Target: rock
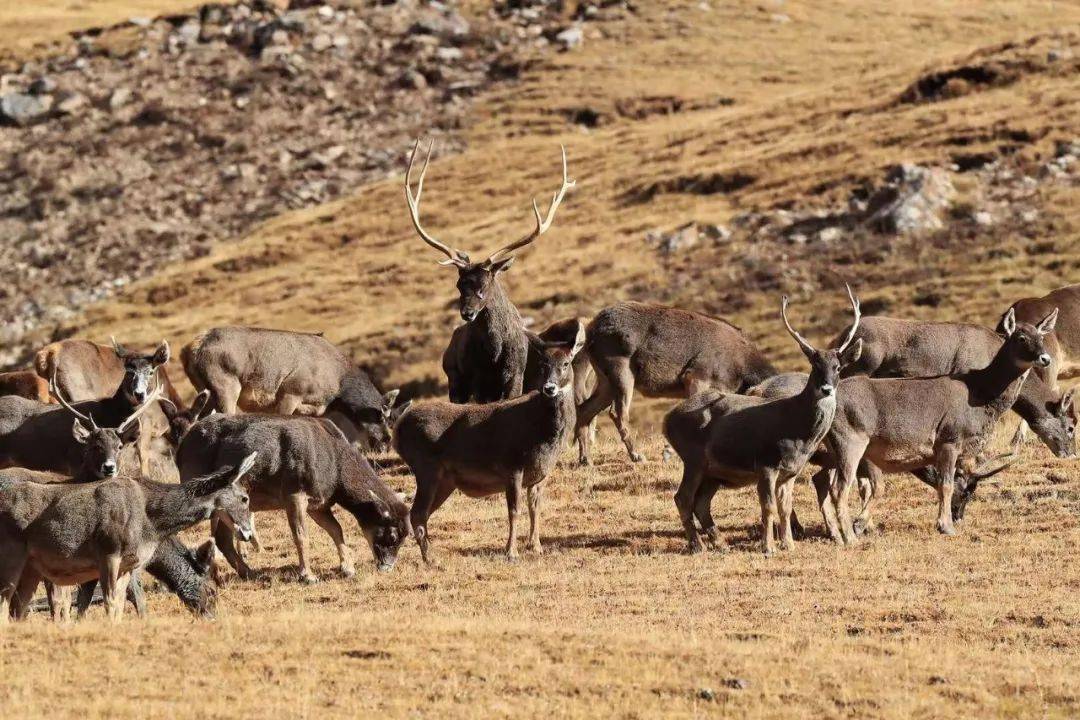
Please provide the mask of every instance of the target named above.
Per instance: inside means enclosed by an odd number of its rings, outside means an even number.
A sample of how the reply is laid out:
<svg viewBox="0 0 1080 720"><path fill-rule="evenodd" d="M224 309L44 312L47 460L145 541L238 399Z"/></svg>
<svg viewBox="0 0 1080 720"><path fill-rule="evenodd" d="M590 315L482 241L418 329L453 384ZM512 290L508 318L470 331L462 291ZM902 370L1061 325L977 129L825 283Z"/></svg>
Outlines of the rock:
<svg viewBox="0 0 1080 720"><path fill-rule="evenodd" d="M322 5L317 11L318 16L325 21L330 21L334 19L336 13L333 7L329 5Z"/></svg>
<svg viewBox="0 0 1080 720"><path fill-rule="evenodd" d="M469 34L471 28L468 22L457 12L451 11L450 12L432 13L415 21L408 29L408 34L415 35L431 35L447 39L460 38Z"/></svg>
<svg viewBox="0 0 1080 720"><path fill-rule="evenodd" d="M699 227L699 233L704 237L717 243L721 243L730 240L732 234L731 230L724 226L716 224L704 224Z"/></svg>
<svg viewBox="0 0 1080 720"><path fill-rule="evenodd" d="M1074 139L1070 140L1060 140L1055 143L1055 157L1061 158L1067 156L1080 157L1080 139Z"/></svg>
<svg viewBox="0 0 1080 720"><path fill-rule="evenodd" d="M1054 63L1063 60L1071 59L1073 55L1072 51L1067 48L1062 49L1051 49L1047 54L1047 62Z"/></svg>
<svg viewBox="0 0 1080 720"><path fill-rule="evenodd" d="M775 13L770 15L770 20L775 23L780 24L786 24L791 22L791 18L787 14Z"/></svg>
<svg viewBox="0 0 1080 720"><path fill-rule="evenodd" d="M64 92L56 96L56 102L54 107L57 113L71 115L87 106L88 102L86 96L78 92Z"/></svg>
<svg viewBox="0 0 1080 720"><path fill-rule="evenodd" d="M108 99L108 107L112 110L117 110L128 104L132 98L132 94L131 90L125 87L121 87L113 90Z"/></svg>
<svg viewBox="0 0 1080 720"><path fill-rule="evenodd" d="M350 40L348 36L343 34L336 34L333 38L333 47L339 49L344 48L349 46Z"/></svg>
<svg viewBox="0 0 1080 720"><path fill-rule="evenodd" d="M45 75L32 82L28 89L29 94L36 96L48 95L54 93L57 88L55 81Z"/></svg>
<svg viewBox="0 0 1080 720"><path fill-rule="evenodd" d="M659 235L659 250L664 254L671 254L682 251L697 245L699 238L699 234L695 223L690 223L681 227L670 233Z"/></svg>
<svg viewBox="0 0 1080 720"><path fill-rule="evenodd" d="M724 680L724 686L730 689L741 690L746 690L749 686L749 682L742 678L728 678Z"/></svg>
<svg viewBox="0 0 1080 720"><path fill-rule="evenodd" d="M913 234L938 230L944 226L941 216L950 205L955 195L955 189L947 173L939 168L928 168L911 164L904 164L892 168L887 175L885 185L875 192L869 200L862 221L880 232L899 234Z"/></svg>
<svg viewBox="0 0 1080 720"><path fill-rule="evenodd" d="M702 700L709 701L714 701L716 698L716 693L710 688L702 688L697 692L697 697Z"/></svg>
<svg viewBox="0 0 1080 720"><path fill-rule="evenodd" d="M452 62L461 59L464 54L461 49L454 47L439 47L435 53L437 58L442 61L447 62Z"/></svg>
<svg viewBox="0 0 1080 720"><path fill-rule="evenodd" d="M993 215L989 212L985 211L980 211L972 214L972 219L975 224L984 227L992 226L995 222Z"/></svg>
<svg viewBox="0 0 1080 720"><path fill-rule="evenodd" d="M584 34L582 28L574 26L566 29L562 31L555 36L555 40L562 45L563 49L570 50L580 46L584 40Z"/></svg>
<svg viewBox="0 0 1080 720"><path fill-rule="evenodd" d="M818 236L818 240L824 243L834 243L840 240L843 236L843 232L841 228L837 226L830 226L819 231Z"/></svg>
<svg viewBox="0 0 1080 720"><path fill-rule="evenodd" d="M333 163L344 155L346 151L345 147L341 145L334 145L320 152L315 153L311 156L309 166L319 169L326 169L333 165Z"/></svg>
<svg viewBox="0 0 1080 720"><path fill-rule="evenodd" d="M0 97L0 117L20 126L27 126L43 120L48 114L53 105L53 98L48 95L37 96L23 93L8 93Z"/></svg>
<svg viewBox="0 0 1080 720"><path fill-rule="evenodd" d="M144 16L133 16L128 19L129 23L137 27L143 27L141 28L149 27L153 22L152 18Z"/></svg>
<svg viewBox="0 0 1080 720"><path fill-rule="evenodd" d="M421 73L413 69L407 69L401 73L397 81L398 86L404 89L414 89L419 90L427 87L427 81Z"/></svg>
<svg viewBox="0 0 1080 720"><path fill-rule="evenodd" d="M321 33L312 38L312 48L317 52L322 52L333 46L333 39L329 34Z"/></svg>

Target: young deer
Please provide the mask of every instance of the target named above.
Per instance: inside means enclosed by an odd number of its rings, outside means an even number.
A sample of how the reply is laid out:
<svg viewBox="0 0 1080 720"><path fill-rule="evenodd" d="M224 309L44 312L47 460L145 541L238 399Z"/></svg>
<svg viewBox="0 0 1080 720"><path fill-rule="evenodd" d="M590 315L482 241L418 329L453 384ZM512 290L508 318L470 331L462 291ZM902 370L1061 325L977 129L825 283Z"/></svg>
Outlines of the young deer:
<svg viewBox="0 0 1080 720"><path fill-rule="evenodd" d="M554 195L546 215L542 217L537 202L533 202L536 226L528 235L497 250L480 263L473 263L465 252L442 243L426 232L420 223L419 208L424 179L431 157L432 141L413 195L411 174L420 143L418 139L411 154L405 180L405 195L414 229L425 243L448 257L439 264L458 269L459 312L466 324L455 330L441 362L448 379L450 400L456 403L497 401L521 396L529 346L519 313L501 286L498 275L509 269L514 261L514 252L533 243L550 228L556 212L566 193L576 182L568 178L565 147L562 152L562 185Z"/></svg>
<svg viewBox="0 0 1080 720"><path fill-rule="evenodd" d="M509 517L509 534L506 546L507 560L517 560L517 520L523 492L527 490L531 526L528 544L534 552L542 552L539 533L542 485L574 426L573 360L585 343L585 330L579 322L573 341L538 344L537 351L544 353L540 371L543 381L540 390L513 399L479 405L462 405L439 401L417 402L400 418L395 429L394 447L416 477L417 490L410 514L412 528L425 561L430 561L427 520L457 488L472 498L505 493Z"/></svg>
<svg viewBox="0 0 1080 720"><path fill-rule="evenodd" d="M1055 390L1059 379L1069 379L1080 376L1080 283L1056 289L1039 298L1027 298L1016 301L1002 317L997 328L999 333L1003 331L1005 320L1011 312L1017 322L1033 323L1055 309L1060 310L1053 335L1044 339L1052 360L1051 365L1042 372Z"/></svg>
<svg viewBox="0 0 1080 720"><path fill-rule="evenodd" d="M634 302L623 302L600 311L587 327L586 355L596 374L596 386L591 395L579 406L577 419L579 459L583 465L589 463L586 429L600 412L613 405L611 416L633 462L644 459L635 449L629 426L630 407L635 388L647 397L688 398L711 386L729 392L742 392L777 372L741 329L723 320L680 309Z"/></svg>
<svg viewBox="0 0 1080 720"><path fill-rule="evenodd" d="M774 524L779 515L781 543L785 550L793 547L792 520L793 481L817 450L833 420L837 405L837 385L842 367L858 359L862 344L852 339L860 317L859 302L847 288L855 318L850 335L835 350L817 350L793 329L787 318L788 297L782 297L781 314L785 327L810 362L811 373L798 395L765 402L749 397L728 411L709 415L703 424L697 398L692 398L674 409L665 417L665 435L684 463L684 472L675 499L692 554L702 550L701 540L694 524L695 515L702 519L703 529L714 543L718 536L707 509L719 487L738 488L756 484L761 508L763 550L767 556L774 552Z"/></svg>
<svg viewBox="0 0 1080 720"><path fill-rule="evenodd" d="M931 467L936 473L939 502L937 528L942 534L955 535L952 502L957 464L971 465L984 448L998 419L1012 406L1031 367L1049 367L1051 359L1043 339L1053 331L1057 315L1056 308L1036 325L1016 322L1013 311L1009 311L1001 324L1005 340L986 367L953 375L925 378L873 378L857 375L840 381L836 417L827 436L827 446L838 474L838 528L829 528L834 537L838 531L846 544L857 541L847 506L848 498L860 462L866 460L885 472L906 472Z"/></svg>
<svg viewBox="0 0 1080 720"><path fill-rule="evenodd" d="M113 396L125 378L127 361L152 357L129 351L113 340L111 345L101 345L89 341L72 339L55 342L39 350L34 357L34 369L45 382L55 378L55 383L71 402L105 399ZM175 404L180 405L179 395L169 380L163 362L155 362L154 378L164 387L164 396ZM160 345L154 354L163 352Z"/></svg>

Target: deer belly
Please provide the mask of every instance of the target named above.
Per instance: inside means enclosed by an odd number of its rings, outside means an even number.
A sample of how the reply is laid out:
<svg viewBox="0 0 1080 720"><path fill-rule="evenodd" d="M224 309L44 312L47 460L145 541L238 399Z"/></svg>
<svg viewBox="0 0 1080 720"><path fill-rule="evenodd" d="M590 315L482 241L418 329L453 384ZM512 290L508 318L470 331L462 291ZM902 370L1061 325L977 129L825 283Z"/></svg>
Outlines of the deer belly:
<svg viewBox="0 0 1080 720"><path fill-rule="evenodd" d="M33 567L38 570L45 579L61 586L75 585L99 578L99 569L96 560L88 558L70 558L44 553L32 555L30 561Z"/></svg>
<svg viewBox="0 0 1080 720"><path fill-rule="evenodd" d="M455 487L467 496L476 498L488 496L505 491L510 482L510 476L483 470L468 468L455 468L445 471L448 477L452 479Z"/></svg>
<svg viewBox="0 0 1080 720"><path fill-rule="evenodd" d="M934 453L934 447L932 442L920 443L912 445L900 445L872 441L867 450L864 457L884 471L892 473L897 472L904 472L924 467L933 463Z"/></svg>

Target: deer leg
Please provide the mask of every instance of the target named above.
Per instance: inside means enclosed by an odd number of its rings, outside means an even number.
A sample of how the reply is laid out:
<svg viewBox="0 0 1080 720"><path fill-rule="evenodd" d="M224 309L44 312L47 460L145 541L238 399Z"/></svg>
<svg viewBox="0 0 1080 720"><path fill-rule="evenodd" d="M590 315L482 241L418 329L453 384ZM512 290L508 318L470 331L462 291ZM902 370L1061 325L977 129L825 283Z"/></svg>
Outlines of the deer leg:
<svg viewBox="0 0 1080 720"><path fill-rule="evenodd" d="M774 533L773 529L776 517L776 495L778 474L773 470L765 469L758 480L758 492L761 511L762 537L762 550L766 557L772 556L775 552Z"/></svg>
<svg viewBox="0 0 1080 720"><path fill-rule="evenodd" d="M28 565L24 568L12 598L10 615L16 620L23 620L27 616L30 603L37 588L43 578L40 572Z"/></svg>
<svg viewBox="0 0 1080 720"><path fill-rule="evenodd" d="M286 513L299 559L299 579L302 584L313 584L318 582L318 577L311 572L308 559L308 538L305 520L305 515L307 511L308 498L305 493L300 492L289 495L285 504Z"/></svg>
<svg viewBox="0 0 1080 720"><path fill-rule="evenodd" d="M239 400L242 390L242 385L236 377L222 371L211 371L206 378L206 386L211 392L212 399L218 412L228 415L237 414Z"/></svg>
<svg viewBox="0 0 1080 720"><path fill-rule="evenodd" d="M694 524L693 512L699 489L703 482L702 474L695 464L684 462L684 468L682 480L673 499L675 503L686 534L688 545L688 551L692 554L701 552L703 548L698 532Z"/></svg>
<svg viewBox="0 0 1080 720"><path fill-rule="evenodd" d="M238 574L242 580L249 580L254 577L254 573L238 551L235 542L235 535L232 528L216 515L211 518L211 532L218 549Z"/></svg>
<svg viewBox="0 0 1080 720"><path fill-rule="evenodd" d="M835 506L832 495L832 487L835 483L835 470L824 468L812 475L812 481L816 491L819 508L822 514L824 524L829 535L836 544L843 544L843 538L840 531Z"/></svg>
<svg viewBox="0 0 1080 720"><path fill-rule="evenodd" d="M517 524L519 513L519 507L523 492L523 473L517 471L512 478L506 489L506 496L509 524L509 531L506 549L506 559L510 562L516 562L519 557L516 545L517 531Z"/></svg>
<svg viewBox="0 0 1080 720"><path fill-rule="evenodd" d="M777 497L780 517L780 539L782 550L794 550L792 523L794 488L794 476L786 479L779 484Z"/></svg>
<svg viewBox="0 0 1080 720"><path fill-rule="evenodd" d="M346 544L342 527L328 507L314 509L308 508L308 514L330 537L334 543L338 553L340 565L340 571L344 577L350 578L355 576L356 572L355 564L350 550Z"/></svg>
<svg viewBox="0 0 1080 720"><path fill-rule="evenodd" d="M701 478L694 500L693 512L700 526L701 534L712 547L720 551L727 551L726 543L720 534L711 513L711 503L720 486L720 481L713 478Z"/></svg>
<svg viewBox="0 0 1080 720"><path fill-rule="evenodd" d="M143 619L147 616L145 596L141 581L141 570L135 568L128 576L128 581L126 591L126 600L131 603L135 610L138 617Z"/></svg>
<svg viewBox="0 0 1080 720"><path fill-rule="evenodd" d="M1025 420L1021 419L1011 441L1011 448L1013 452L1017 451L1021 445L1025 443L1027 439L1028 424Z"/></svg>
<svg viewBox="0 0 1080 720"><path fill-rule="evenodd" d="M957 449L951 445L946 445L940 448L935 465L939 476L937 489L939 501L937 528L940 533L950 536L956 535L957 531L952 520L952 497L954 489L954 480L958 455Z"/></svg>
<svg viewBox="0 0 1080 720"><path fill-rule="evenodd" d="M452 492L453 486L448 479L441 477L441 473L437 470L432 470L425 467L413 467L413 471L417 484L417 491L410 512L410 523L413 529L414 536L420 548L422 557L425 563L430 563L429 548L429 539L426 526L429 517L434 510L435 502L437 495L441 494L443 485L448 486L445 491L446 497Z"/></svg>
<svg viewBox="0 0 1080 720"><path fill-rule="evenodd" d="M629 360L627 359L618 364L611 379L613 384L614 400L612 411L612 417L632 462L641 462L645 459L643 455L636 451L629 425L630 412L635 382L633 373L629 366Z"/></svg>
<svg viewBox="0 0 1080 720"><path fill-rule="evenodd" d="M8 624L11 605L19 581L27 564L27 555L24 543L4 543L0 548L0 625Z"/></svg>
<svg viewBox="0 0 1080 720"><path fill-rule="evenodd" d="M124 593L119 590L120 580L120 570L122 558L118 551L103 557L99 563L99 576L102 588L107 617L114 622L118 622L123 615ZM125 590L126 588L126 574L125 576Z"/></svg>
<svg viewBox="0 0 1080 720"><path fill-rule="evenodd" d="M874 465L864 460L859 464L859 488L862 504L860 512L854 523L855 529L862 534L873 533L875 525L871 515L871 505L881 478L881 471Z"/></svg>
<svg viewBox="0 0 1080 720"><path fill-rule="evenodd" d="M840 530L845 544L852 545L858 541L850 514L849 499L851 490L857 483L857 474L859 462L865 452L868 443L864 440L857 438L851 438L846 445L841 444L836 455L837 469L837 480L834 497Z"/></svg>
<svg viewBox="0 0 1080 720"><path fill-rule="evenodd" d="M527 491L530 522L529 545L530 550L537 554L542 554L543 551L540 539L540 514L543 492L543 487L541 483L529 484Z"/></svg>
<svg viewBox="0 0 1080 720"><path fill-rule="evenodd" d="M597 371L597 383L593 392L577 409L576 431L575 432L579 450L579 463L584 466L590 464L589 451L595 429L595 419L600 412L611 406L613 399L611 384L607 379L606 375Z"/></svg>
<svg viewBox="0 0 1080 720"><path fill-rule="evenodd" d="M98 585L99 580L92 580L79 585L76 595L76 616L79 620L83 618L92 602L94 593ZM54 599L50 596L49 600L53 615L55 621L57 618L57 610L54 606ZM49 588L50 584L46 583L46 593L50 593Z"/></svg>

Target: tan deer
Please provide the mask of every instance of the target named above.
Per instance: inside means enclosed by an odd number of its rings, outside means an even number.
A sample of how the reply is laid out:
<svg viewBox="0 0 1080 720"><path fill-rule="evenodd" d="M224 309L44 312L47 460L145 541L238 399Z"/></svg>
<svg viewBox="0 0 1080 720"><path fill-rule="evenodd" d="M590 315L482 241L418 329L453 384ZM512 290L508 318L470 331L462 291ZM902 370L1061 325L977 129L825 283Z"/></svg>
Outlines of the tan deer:
<svg viewBox="0 0 1080 720"><path fill-rule="evenodd" d="M39 376L33 370L20 370L0 373L0 396L11 395L47 404L53 402L49 393L47 380Z"/></svg>
<svg viewBox="0 0 1080 720"><path fill-rule="evenodd" d="M37 373L44 381L55 380L59 388L71 402L79 402L104 399L113 396L124 380L127 369L125 359L152 358L128 350L113 340L111 345L103 345L84 340L69 339L52 343L39 350L35 355L34 366ZM154 377L164 388L164 397L179 406L181 402L179 395L169 380L162 357L167 361L167 347L162 355L162 346L158 346L152 359L155 368ZM143 397L150 392L147 388L143 388Z"/></svg>
<svg viewBox="0 0 1080 720"><path fill-rule="evenodd" d="M998 332L1002 331L1006 316L1012 311L1017 322L1034 323L1056 308L1059 312L1054 334L1044 339L1052 359L1051 366L1044 371L1055 390L1059 379L1070 379L1080 376L1080 283L1059 288L1039 298L1027 298L1016 301L1002 317L998 325Z"/></svg>
<svg viewBox="0 0 1080 720"><path fill-rule="evenodd" d="M411 154L405 180L405 195L413 226L420 239L447 257L440 265L456 267L458 271L459 313L466 324L456 329L441 362L449 384L450 401L458 403L505 400L522 394L529 346L520 315L500 284L498 276L510 268L515 258L513 253L533 243L551 227L557 210L568 190L575 186L575 181L568 178L566 151L562 149L562 182L544 216L534 199L535 228L523 237L497 250L479 263L472 262L469 255L438 240L424 229L420 221L419 206L434 141L429 145L427 157L416 184L415 195L412 188L412 171L420 143L418 139Z"/></svg>

